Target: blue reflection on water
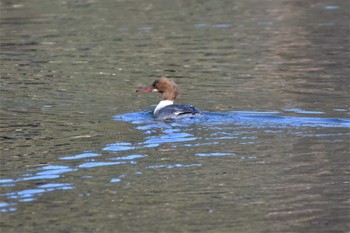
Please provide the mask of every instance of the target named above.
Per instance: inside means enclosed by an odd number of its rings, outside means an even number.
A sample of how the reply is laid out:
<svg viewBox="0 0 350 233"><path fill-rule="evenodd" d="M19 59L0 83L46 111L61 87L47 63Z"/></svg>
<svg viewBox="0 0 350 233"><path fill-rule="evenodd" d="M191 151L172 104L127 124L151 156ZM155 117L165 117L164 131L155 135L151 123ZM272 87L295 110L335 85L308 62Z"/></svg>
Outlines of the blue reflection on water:
<svg viewBox="0 0 350 233"><path fill-rule="evenodd" d="M213 24L212 27L218 29L228 29L232 27L232 24L219 23L217 24ZM192 25L196 28L204 28L208 26L208 25L203 23L200 23Z"/></svg>
<svg viewBox="0 0 350 233"><path fill-rule="evenodd" d="M252 128L288 128L311 127L342 128L350 128L350 119L328 118L309 117L287 116L283 116L276 114L267 113L247 112L230 112L226 114L222 113L207 113L207 124L234 124L243 127Z"/></svg>
<svg viewBox="0 0 350 233"><path fill-rule="evenodd" d="M203 165L201 164L169 164L165 165L155 165L149 166L146 168L151 169L165 168L170 169L176 168L193 167L198 167Z"/></svg>
<svg viewBox="0 0 350 233"><path fill-rule="evenodd" d="M35 175L41 176L46 175L56 175L63 174L69 172L75 171L77 170L76 168L72 168L68 166L48 165L50 166L45 166L40 169L44 170L43 172L39 172Z"/></svg>
<svg viewBox="0 0 350 233"><path fill-rule="evenodd" d="M23 174L22 177L15 179L0 179L0 183L2 187L7 187L7 188L15 186L15 183L19 182L35 180L41 180L45 184L37 185L35 188L25 189L19 191L3 193L0 196L8 198L12 202L0 202L0 212L10 212L18 210L15 206L22 202L29 202L36 201L38 197L47 192L59 190L68 190L75 189L75 185L68 183L45 183L49 180L62 178L64 174L76 171L83 168L85 169L92 168L109 166L113 165L136 164L136 159L140 159L145 157L148 155L133 154L135 155L122 156L108 159L113 160L122 160L120 161L103 161L93 162L89 161L75 166L74 167L63 165L47 165L34 170L38 171L33 174ZM83 160L91 157L100 156L100 154L94 153L86 153L72 156L65 156L63 160L81 159ZM123 175L111 180L111 182L120 182ZM91 178L91 176L85 176L81 178Z"/></svg>
<svg viewBox="0 0 350 233"><path fill-rule="evenodd" d="M49 165L39 168L39 172L36 173L32 175L33 174L26 174L22 175L25 177L12 180L10 179L4 179L0 180L0 183L5 183L5 181L8 181L8 183L13 183L21 181L37 180L44 179L54 179L58 178L63 174L69 172L75 171L78 169L67 166L57 165Z"/></svg>
<svg viewBox="0 0 350 233"><path fill-rule="evenodd" d="M258 143L258 137L261 133L272 134L279 134L283 133L296 136L307 137L348 136L347 132L337 132L327 133L316 131L302 130L306 128L350 128L350 119L313 117L317 115L323 115L323 112L305 110L297 108L288 108L283 110L304 116L285 116L278 112L239 111L222 113L218 112L204 112L205 117L192 119L188 118L172 121L156 121L153 117L151 111L144 111L114 116L114 120L128 122L135 125L136 129L143 131L143 138L135 142L118 142L107 144L97 151L80 153L76 155L63 156L59 158L60 162L71 163L75 162L75 165L48 165L31 170L17 178L8 178L0 179L0 187L7 189L16 189L16 183L40 180L40 184L35 187L30 184L30 188L23 188L22 190L0 194L1 197L6 197L9 201L0 203L0 212L9 212L16 211L18 203L35 201L43 193L59 190L68 190L75 189L74 184L63 182L47 182L63 178L67 174L78 170L111 166L133 165L137 164L137 160L147 158L144 150L151 150L164 144L170 144L172 148L180 146L187 147L197 147L217 145L216 149L220 149L219 145L224 140L230 140L230 142L248 145ZM231 152L210 151L192 154L198 158L206 159L225 157L233 157L242 159L257 160L257 155L241 155ZM155 164L145 166L136 172L132 172L127 175L143 175L144 169L170 169L196 167L204 166L199 163L184 164L176 163L174 164ZM110 183L121 183L126 174L108 178ZM206 136L197 137L194 129L199 129L208 132ZM142 154L129 152L143 149ZM84 175L80 178L91 178L94 176ZM106 154L113 157L105 157Z"/></svg>
<svg viewBox="0 0 350 233"><path fill-rule="evenodd" d="M80 159L94 157L100 156L102 154L92 153L84 153L80 154L71 156L67 156L59 158L61 160L71 160Z"/></svg>
<svg viewBox="0 0 350 233"><path fill-rule="evenodd" d="M142 26L144 27L140 27L139 30L141 32L149 32L154 28L150 26Z"/></svg>
<svg viewBox="0 0 350 233"><path fill-rule="evenodd" d="M8 198L9 199L17 199L19 203L20 202L31 202L36 200L38 195L39 196L44 193L59 190L69 190L74 189L74 186L68 183L50 183L48 184L40 185L35 188L22 190L17 192L11 192L3 194L0 194L0 196L4 196ZM0 212L11 212L16 210L16 208L12 206L18 205L16 204L18 203L8 202L10 203L2 202L0 205Z"/></svg>
<svg viewBox="0 0 350 233"><path fill-rule="evenodd" d="M109 181L112 183L118 183L122 181L122 179L120 178L113 178Z"/></svg>
<svg viewBox="0 0 350 233"><path fill-rule="evenodd" d="M12 212L17 210L17 208L13 207L17 205L17 203L10 203L4 202L0 202L0 212L4 213L8 212Z"/></svg>
<svg viewBox="0 0 350 233"><path fill-rule="evenodd" d="M197 28L202 28L207 27L207 24L201 23L196 24L192 25Z"/></svg>
<svg viewBox="0 0 350 233"><path fill-rule="evenodd" d="M318 114L316 115L324 114L324 112L318 111L311 111L305 110L298 108L285 108L287 109L283 109L285 110L283 111L292 112L303 114Z"/></svg>
<svg viewBox="0 0 350 233"><path fill-rule="evenodd" d="M150 137L147 137L147 140L143 143L148 144L155 144L166 143L181 142L192 141L197 139L197 138L190 134L186 133L170 133L168 134L167 134L159 136L158 135Z"/></svg>
<svg viewBox="0 0 350 233"><path fill-rule="evenodd" d="M8 183L16 181L13 179L0 179L0 183Z"/></svg>
<svg viewBox="0 0 350 233"><path fill-rule="evenodd" d="M194 123L200 123L205 124L202 126L222 125L233 124L237 126L249 128L285 128L308 127L344 128L350 128L350 119L338 118L304 117L306 116L284 116L277 112L265 112L243 111L236 111L232 112L204 112L205 117L201 118L185 118L177 120L172 124L170 123L171 126L180 126L185 127L189 124ZM114 116L112 119L129 122L133 124L148 125L143 127L145 127L149 130L154 127L161 127L166 124L163 122L159 122L159 124L154 124L154 120L150 111L142 111L140 112L130 113ZM286 110L298 113L311 114L322 114L322 112L304 110L296 108L286 109ZM152 126L148 124L152 122ZM142 129L146 128L139 128Z"/></svg>
<svg viewBox="0 0 350 233"><path fill-rule="evenodd" d="M114 152L119 151L130 150L135 148L131 143L125 142L117 142L119 143L109 144L101 150L110 151L116 151Z"/></svg>
<svg viewBox="0 0 350 233"><path fill-rule="evenodd" d="M135 154L133 155L124 156L113 158L109 158L109 160L132 160L142 158L147 157L147 155Z"/></svg>
<svg viewBox="0 0 350 233"><path fill-rule="evenodd" d="M233 25L229 24L217 24L213 25L214 28L223 29L227 29L231 27Z"/></svg>
<svg viewBox="0 0 350 233"><path fill-rule="evenodd" d="M326 5L328 6L323 6L324 9L329 10L335 10L339 8L338 6L332 5Z"/></svg>
<svg viewBox="0 0 350 233"><path fill-rule="evenodd" d="M124 174L121 175L115 178L113 178L109 181L112 183L119 183L123 180L121 179L127 176Z"/></svg>
<svg viewBox="0 0 350 233"><path fill-rule="evenodd" d="M130 162L89 162L78 165L79 168L86 168L101 167L115 165L127 164L128 163L134 164L137 162L132 161Z"/></svg>
<svg viewBox="0 0 350 233"><path fill-rule="evenodd" d="M195 154L196 156L203 157L217 157L230 156L234 156L237 154L233 153L228 153L218 152L215 152L211 153L199 153Z"/></svg>

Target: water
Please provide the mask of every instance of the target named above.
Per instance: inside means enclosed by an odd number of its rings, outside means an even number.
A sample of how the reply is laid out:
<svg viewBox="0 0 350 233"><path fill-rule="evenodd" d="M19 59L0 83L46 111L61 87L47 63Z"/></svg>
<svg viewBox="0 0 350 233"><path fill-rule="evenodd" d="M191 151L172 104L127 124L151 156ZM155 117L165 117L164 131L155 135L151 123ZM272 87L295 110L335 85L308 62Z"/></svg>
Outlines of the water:
<svg viewBox="0 0 350 233"><path fill-rule="evenodd" d="M0 196L1 232L88 232L349 232L349 143L350 129L349 106L349 3L336 1L297 2L293 1L224 1L199 3L184 1L43 1L35 0L30 2L1 2L1 161ZM204 111L205 118L163 122L154 120L151 113L160 96L154 93L142 94L135 93L136 89L163 75L171 76L182 91L176 103L189 103Z"/></svg>

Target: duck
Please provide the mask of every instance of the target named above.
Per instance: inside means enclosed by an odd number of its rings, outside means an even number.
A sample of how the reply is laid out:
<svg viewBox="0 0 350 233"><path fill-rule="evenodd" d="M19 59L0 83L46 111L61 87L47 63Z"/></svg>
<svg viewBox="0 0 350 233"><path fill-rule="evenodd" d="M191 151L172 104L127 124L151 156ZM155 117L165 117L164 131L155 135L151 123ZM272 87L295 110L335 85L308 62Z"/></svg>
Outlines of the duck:
<svg viewBox="0 0 350 233"><path fill-rule="evenodd" d="M175 83L170 79L166 77L161 77L161 78L154 80L152 84L149 86L137 89L136 92L142 93L153 92L157 92L162 94L162 98L154 110L153 113L154 118L158 120L163 120L172 119L202 117L203 113L191 105L185 104L174 104L175 100L179 94L179 89Z"/></svg>

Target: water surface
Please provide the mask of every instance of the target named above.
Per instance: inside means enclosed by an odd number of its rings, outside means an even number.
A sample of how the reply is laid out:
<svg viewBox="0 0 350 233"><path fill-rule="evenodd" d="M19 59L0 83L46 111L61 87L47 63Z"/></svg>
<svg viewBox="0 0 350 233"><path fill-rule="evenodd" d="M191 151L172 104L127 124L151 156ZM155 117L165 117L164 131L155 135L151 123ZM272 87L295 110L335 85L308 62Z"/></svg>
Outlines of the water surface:
<svg viewBox="0 0 350 233"><path fill-rule="evenodd" d="M3 232L84 232L349 232L349 138L350 134L349 101L349 4L345 2L320 0L311 2L281 1L223 1L213 2L163 1L48 1L35 0L30 3L19 1L1 3L1 129L0 227ZM204 111L205 118L163 122L152 119L152 110L161 97L154 93L141 95L134 92L137 88L146 85L162 75L170 76L182 90L177 103L189 103Z"/></svg>

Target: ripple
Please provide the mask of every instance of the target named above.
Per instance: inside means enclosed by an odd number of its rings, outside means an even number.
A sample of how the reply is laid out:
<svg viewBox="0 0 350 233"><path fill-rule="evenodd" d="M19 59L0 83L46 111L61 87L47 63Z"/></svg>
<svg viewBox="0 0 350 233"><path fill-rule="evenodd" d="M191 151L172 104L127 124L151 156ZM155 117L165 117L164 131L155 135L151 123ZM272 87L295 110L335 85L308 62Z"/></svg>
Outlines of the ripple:
<svg viewBox="0 0 350 233"><path fill-rule="evenodd" d="M13 179L0 179L0 183L10 183L16 181Z"/></svg>
<svg viewBox="0 0 350 233"><path fill-rule="evenodd" d="M203 157L217 157L232 156L236 156L236 154L234 153L228 153L218 152L215 152L211 153L199 153L195 154L196 156Z"/></svg>
<svg viewBox="0 0 350 233"><path fill-rule="evenodd" d="M16 203L10 203L4 202L0 202L0 212L3 213L12 212L17 210L18 209L12 206L14 206L18 204Z"/></svg>
<svg viewBox="0 0 350 233"><path fill-rule="evenodd" d="M122 181L121 178L114 178L109 181L112 183L118 183Z"/></svg>
<svg viewBox="0 0 350 233"><path fill-rule="evenodd" d="M99 156L102 154L90 153L84 153L80 154L71 156L62 157L58 159L62 160L68 160L83 159L93 157Z"/></svg>
<svg viewBox="0 0 350 233"><path fill-rule="evenodd" d="M134 124L143 124L146 122L150 123L154 123L155 122L153 117L152 115L152 111L142 111L140 112L128 113L120 115L113 116L114 121L115 120L119 120L127 122L130 122Z"/></svg>
<svg viewBox="0 0 350 233"><path fill-rule="evenodd" d="M68 183L47 183L49 184L40 185L35 188L22 190L17 192L11 192L3 194L1 194L1 196L5 196L10 199L19 199L20 202L28 202L36 200L36 196L40 195L47 192L58 190L69 190L74 189L74 186Z"/></svg>
<svg viewBox="0 0 350 233"><path fill-rule="evenodd" d="M170 164L166 165L155 165L149 166L146 168L151 169L165 168L168 169L178 168L189 167L198 167L203 165L201 164Z"/></svg>
<svg viewBox="0 0 350 233"><path fill-rule="evenodd" d="M77 169L67 166L63 166L49 165L51 166L46 166L41 168L41 169L46 171L41 172L39 172L35 175L56 175L65 173L74 171Z"/></svg>
<svg viewBox="0 0 350 233"><path fill-rule="evenodd" d="M132 160L146 157L149 155L134 154L136 155L121 156L123 157L110 158L109 160Z"/></svg>
<svg viewBox="0 0 350 233"><path fill-rule="evenodd" d="M115 165L128 164L132 164L137 163L133 161L131 162L89 162L81 164L77 167L82 168L86 168L101 167Z"/></svg>
<svg viewBox="0 0 350 233"><path fill-rule="evenodd" d="M128 142L117 142L119 143L109 144L101 150L108 151L113 151L113 152L129 150L135 149L135 146L132 146L132 144Z"/></svg>
<svg viewBox="0 0 350 233"><path fill-rule="evenodd" d="M207 24L201 23L196 24L192 25L196 28L202 28L207 27Z"/></svg>
<svg viewBox="0 0 350 233"><path fill-rule="evenodd" d="M183 142L192 141L197 139L197 138L190 134L186 133L173 133L169 134L161 136L153 136L147 138L150 138L143 143L147 144L157 144L166 143Z"/></svg>
<svg viewBox="0 0 350 233"><path fill-rule="evenodd" d="M233 25L229 24L217 24L213 25L214 28L223 29L227 29L231 27Z"/></svg>
<svg viewBox="0 0 350 233"><path fill-rule="evenodd" d="M326 5L328 6L323 6L324 9L329 10L335 10L339 8L338 6L332 5Z"/></svg>
<svg viewBox="0 0 350 233"><path fill-rule="evenodd" d="M119 183L123 180L121 179L127 176L123 174L124 175L121 175L115 178L113 178L109 181L112 183Z"/></svg>
<svg viewBox="0 0 350 233"><path fill-rule="evenodd" d="M325 114L324 112L318 111L311 111L305 110L298 108L285 108L287 109L283 109L285 110L283 111L292 112L303 114L317 114L315 115Z"/></svg>
<svg viewBox="0 0 350 233"><path fill-rule="evenodd" d="M143 131L144 135L142 140L138 142L118 142L104 145L99 151L120 152L135 150L150 150L163 144L170 143L172 147L203 147L215 145L225 145L224 140L228 140L232 143L247 145L259 143L258 134L287 134L302 137L315 137L324 138L329 136L338 137L343 137L350 134L341 132L335 133L334 130L328 133L317 131L305 130L305 128L317 127L334 128L350 128L350 119L296 116L288 116L276 111L261 112L257 111L204 112L205 117L198 119L181 119L169 122L158 121L153 118L151 110L141 112L129 113L113 117L113 119L130 123L136 125L136 129ZM0 195L10 199L18 199L15 204L34 201L42 194L49 191L74 189L74 186L68 183L46 183L50 180L62 178L64 174L82 169L96 168L108 166L129 165L137 164L136 160L148 157L148 154L132 154L124 155L117 153L113 153L114 157L105 158L109 161L99 161L89 160L74 166L60 165L53 164L37 168L33 174L27 173L16 179L0 179L0 187L8 189L21 187L15 182L40 180L40 185L19 191L5 193ZM256 155L242 156L232 152L206 152L211 150L205 150L201 153L194 153L195 157L214 158L235 156L243 160L257 160ZM143 167L143 169L170 169L196 167L202 166L202 164L188 162L190 163L159 164ZM79 154L58 158L62 161L86 159L102 156L102 153L86 151ZM324 112L313 111L296 108L288 108L283 111L300 114L317 115L322 115ZM0 207L1 212L16 211L15 207L10 200L9 204L5 203L3 208ZM126 175L120 175L109 179L111 183L120 183ZM137 175L144 174L142 169L132 174ZM82 178L92 178L92 176L82 176ZM197 136L198 131L202 133L201 137Z"/></svg>
<svg viewBox="0 0 350 233"><path fill-rule="evenodd" d="M154 28L150 26L143 26L139 28L139 31L142 32L149 32Z"/></svg>
<svg viewBox="0 0 350 233"><path fill-rule="evenodd" d="M305 117L279 115L281 114L275 111L271 112L245 111L234 111L232 112L203 112L205 117L198 119L181 119L177 120L170 125L173 127L187 127L191 124L201 124L206 127L216 125L234 125L247 128L255 128L259 129L266 128L281 128L315 127L336 128L350 128L350 119L338 118ZM155 119L153 119L151 111L145 112L141 112L129 113L113 117L113 119L129 122L133 124L143 125L148 126L149 131L154 125ZM165 142L170 141L170 134L159 137L150 137L149 142ZM287 109L285 110L306 114L325 114L322 112L305 110L294 108ZM182 137L185 141L186 136L184 137L178 134L180 142ZM192 137L188 137L188 140L195 140L196 138ZM157 123L155 127L160 127ZM177 138L175 134L173 138Z"/></svg>
<svg viewBox="0 0 350 233"><path fill-rule="evenodd" d="M38 170L43 170L45 171L38 172L35 174L34 175L30 174L25 175L25 177L16 179L14 182L23 181L35 180L46 179L55 179L59 178L62 174L75 171L77 170L76 168L72 168L68 166L54 165L49 165L41 168Z"/></svg>

